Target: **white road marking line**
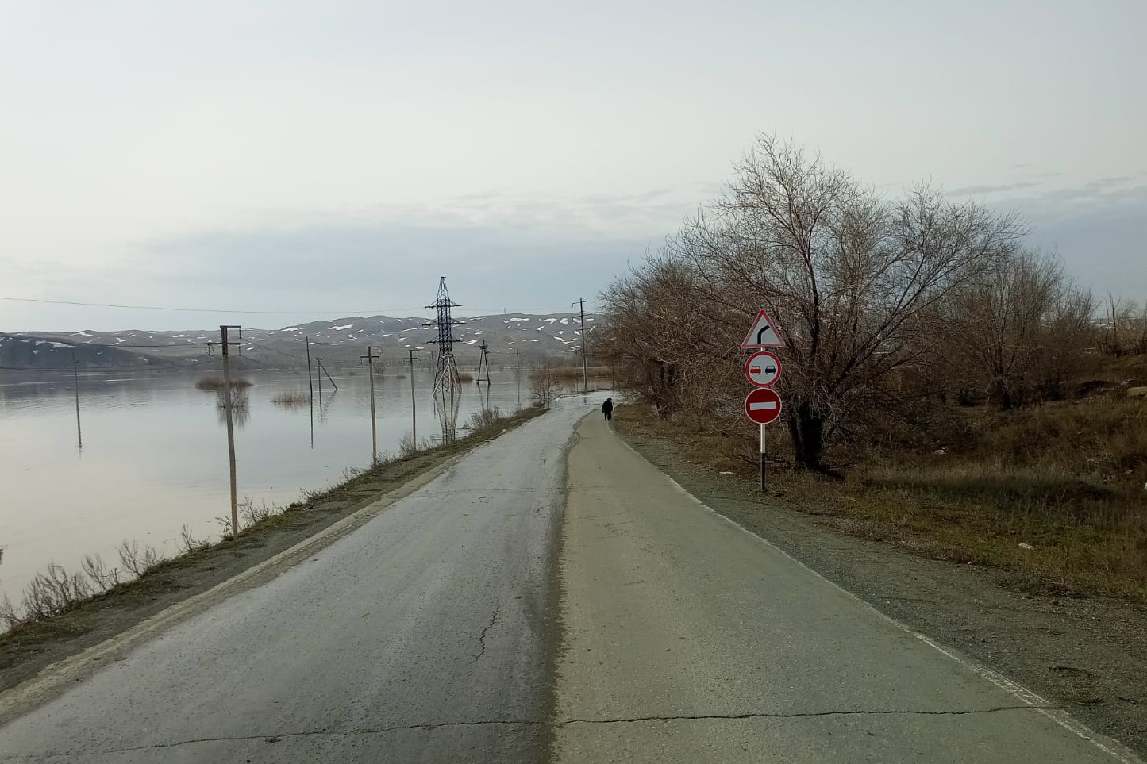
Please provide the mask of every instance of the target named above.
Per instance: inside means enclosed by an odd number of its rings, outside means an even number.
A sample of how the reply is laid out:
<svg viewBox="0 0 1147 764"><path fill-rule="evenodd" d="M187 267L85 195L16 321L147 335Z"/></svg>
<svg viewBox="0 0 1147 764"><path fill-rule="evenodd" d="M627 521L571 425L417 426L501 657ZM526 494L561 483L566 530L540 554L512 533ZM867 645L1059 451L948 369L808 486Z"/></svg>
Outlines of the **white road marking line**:
<svg viewBox="0 0 1147 764"><path fill-rule="evenodd" d="M1062 728L1089 742L1097 748L1124 764L1143 764L1142 760L1129 749L1114 740L1100 736L1062 710L1040 707L1048 702L1029 689L976 662L940 645L925 635L894 619L853 593L827 578L780 548L708 506L661 469L652 464L675 488L711 514L784 557L841 592L884 620L926 644L938 652L1000 688L1052 721ZM615 435L620 443L640 458L648 462L642 455L620 437Z"/></svg>

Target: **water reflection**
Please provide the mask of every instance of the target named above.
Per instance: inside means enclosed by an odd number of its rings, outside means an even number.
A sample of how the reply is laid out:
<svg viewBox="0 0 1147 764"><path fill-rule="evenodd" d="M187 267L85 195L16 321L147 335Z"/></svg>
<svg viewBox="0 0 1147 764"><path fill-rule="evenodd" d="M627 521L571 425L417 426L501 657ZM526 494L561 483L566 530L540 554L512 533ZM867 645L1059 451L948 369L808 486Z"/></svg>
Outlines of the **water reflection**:
<svg viewBox="0 0 1147 764"><path fill-rule="evenodd" d="M229 396L227 391L223 389L216 391L216 408L218 420L221 424L226 424L226 409L228 396L231 400L233 425L238 428L244 428L250 418L250 400L247 388L231 388Z"/></svg>
<svg viewBox="0 0 1147 764"><path fill-rule="evenodd" d="M223 394L194 388L201 374L159 374L152 372L81 373L79 386L83 421L83 457L77 451L72 372L68 369L58 373L0 372L0 546L6 547L0 566L0 592L16 598L31 575L53 561L75 570L84 554L102 554L111 560L120 541L131 538L170 554L175 551L183 524L198 538L217 537L216 517L230 512ZM233 395L240 500L286 504L297 499L303 489L318 489L341 480L345 469L367 466L371 450L368 376L329 370L340 391L324 375L323 398L298 407L275 402L276 396L307 389L306 369L296 372L249 372L254 385ZM419 368L412 379L406 367L402 376L376 376L378 447L382 455L398 453L401 439L410 435L414 414L420 424L433 421L432 376ZM459 398L461 423L486 406L510 413L516 409L514 376L509 372L495 377L489 390L464 385ZM412 413L411 381L416 407Z"/></svg>

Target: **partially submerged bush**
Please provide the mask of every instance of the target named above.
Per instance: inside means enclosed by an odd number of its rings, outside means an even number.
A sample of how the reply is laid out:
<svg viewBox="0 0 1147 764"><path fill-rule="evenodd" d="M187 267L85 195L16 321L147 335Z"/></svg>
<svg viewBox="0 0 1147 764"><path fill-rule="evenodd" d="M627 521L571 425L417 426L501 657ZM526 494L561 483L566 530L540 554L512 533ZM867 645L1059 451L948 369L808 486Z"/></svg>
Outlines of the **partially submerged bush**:
<svg viewBox="0 0 1147 764"><path fill-rule="evenodd" d="M195 382L195 388L204 391L221 391L227 386L223 377L216 375L202 377ZM230 387L234 389L250 388L253 384L250 380L241 377L233 377L230 381Z"/></svg>
<svg viewBox="0 0 1147 764"><path fill-rule="evenodd" d="M308 394L300 391L291 391L276 393L271 399L273 404L281 407L290 409L301 408L308 405L309 401Z"/></svg>

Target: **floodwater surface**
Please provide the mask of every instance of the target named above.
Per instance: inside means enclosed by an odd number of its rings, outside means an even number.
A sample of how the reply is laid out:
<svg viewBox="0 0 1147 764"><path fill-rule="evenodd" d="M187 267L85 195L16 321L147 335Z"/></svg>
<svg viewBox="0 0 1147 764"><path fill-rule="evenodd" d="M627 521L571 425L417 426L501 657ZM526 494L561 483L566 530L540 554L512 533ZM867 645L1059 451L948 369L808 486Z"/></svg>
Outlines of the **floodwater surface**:
<svg viewBox="0 0 1147 764"><path fill-rule="evenodd" d="M226 425L219 394L195 389L196 375L137 372L81 373L79 381L82 448L78 443L72 374L0 371L0 594L18 605L28 580L54 562L77 572L84 555L99 555L110 566L119 564L116 548L126 540L153 547L166 556L178 553L183 526L197 539L217 540L230 513ZM298 372L242 372L254 384L239 395L235 432L239 498L256 506L292 503L305 491L325 488L342 481L349 471L369 466L371 446L369 381L365 369L336 374L337 392L328 383L308 406L306 370ZM411 435L411 393L409 376L375 375L379 454L397 454L402 439ZM432 375L422 370L414 374L419 441L431 439L440 433L430 394ZM526 404L529 383L523 378L520 393L512 369L494 378L488 404L507 414ZM464 385L458 422L461 427L486 401L472 382ZM283 393L303 394L293 406L274 399Z"/></svg>

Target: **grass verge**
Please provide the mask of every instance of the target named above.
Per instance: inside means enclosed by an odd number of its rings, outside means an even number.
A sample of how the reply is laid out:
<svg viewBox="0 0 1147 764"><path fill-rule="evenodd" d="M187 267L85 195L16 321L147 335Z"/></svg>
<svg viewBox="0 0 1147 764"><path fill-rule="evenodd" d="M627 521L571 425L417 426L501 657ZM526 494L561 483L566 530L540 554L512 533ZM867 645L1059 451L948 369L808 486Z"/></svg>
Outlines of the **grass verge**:
<svg viewBox="0 0 1147 764"><path fill-rule="evenodd" d="M1147 497L1143 485L1147 463L1147 405L1133 401L1103 399L990 417L975 423L977 435L965 443L924 453L872 452L846 470L844 480L834 481L789 469L783 464L770 464L770 497L851 535L894 544L926 558L991 566L1006 572L1008 585L1032 593L1115 596L1141 603L1147 602ZM647 406L635 405L620 408L614 418L620 431L669 440L688 462L726 475L729 480L756 481L756 469L742 439L702 422L660 420Z"/></svg>
<svg viewBox="0 0 1147 764"><path fill-rule="evenodd" d="M413 448L326 490L306 495L305 499L278 511L257 510L247 515L254 520L235 537L212 544L188 542L188 551L171 559L149 561L134 580L114 584L98 595L69 601L50 615L24 620L0 636L0 691L8 689L39 672L42 668L123 631L174 604L202 592L278 554L450 460L539 415L545 410L531 407L506 418L487 412L470 420L468 434L451 444L428 448Z"/></svg>

